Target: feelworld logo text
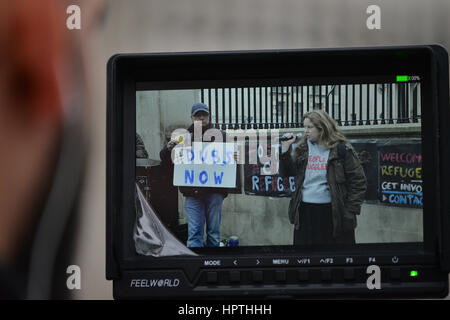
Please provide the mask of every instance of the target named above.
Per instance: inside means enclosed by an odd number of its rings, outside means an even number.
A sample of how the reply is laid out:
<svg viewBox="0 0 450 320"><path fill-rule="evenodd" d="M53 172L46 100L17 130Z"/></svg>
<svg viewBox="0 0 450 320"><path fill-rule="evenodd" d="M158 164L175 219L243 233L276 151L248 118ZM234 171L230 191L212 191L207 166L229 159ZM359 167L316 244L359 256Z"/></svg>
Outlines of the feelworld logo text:
<svg viewBox="0 0 450 320"><path fill-rule="evenodd" d="M178 287L181 281L177 278L171 279L167 278L165 279L132 279L130 283L130 287L135 288L160 288L165 287L169 288Z"/></svg>

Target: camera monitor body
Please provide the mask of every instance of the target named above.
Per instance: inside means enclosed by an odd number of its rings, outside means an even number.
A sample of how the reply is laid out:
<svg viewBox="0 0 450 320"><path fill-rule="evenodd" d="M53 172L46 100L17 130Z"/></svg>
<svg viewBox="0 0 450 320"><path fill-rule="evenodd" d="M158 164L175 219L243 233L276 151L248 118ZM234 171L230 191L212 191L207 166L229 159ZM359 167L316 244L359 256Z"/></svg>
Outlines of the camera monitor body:
<svg viewBox="0 0 450 320"><path fill-rule="evenodd" d="M330 49L142 54L118 54L110 58L107 73L107 205L106 278L113 281L114 298L186 298L343 297L442 297L448 295L448 273L450 269L449 128L448 56L445 49L436 45ZM328 115L326 122L314 122L319 109ZM344 143L332 136L345 136Z"/></svg>

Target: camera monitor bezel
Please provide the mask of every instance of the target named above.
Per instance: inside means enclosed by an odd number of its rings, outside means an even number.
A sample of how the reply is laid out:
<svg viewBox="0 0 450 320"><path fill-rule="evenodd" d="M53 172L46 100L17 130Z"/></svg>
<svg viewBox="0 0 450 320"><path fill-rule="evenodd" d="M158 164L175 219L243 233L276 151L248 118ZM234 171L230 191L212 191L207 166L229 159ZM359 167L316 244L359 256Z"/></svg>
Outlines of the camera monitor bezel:
<svg viewBox="0 0 450 320"><path fill-rule="evenodd" d="M450 120L448 106L448 66L446 50L439 46L406 46L400 47L357 48L305 50L281 50L144 54L119 54L111 57L108 63L107 176L107 204L106 277L118 283L114 287L114 297L148 297L166 295L170 297L185 296L228 295L243 296L238 284L226 290L215 290L203 285L203 291L193 290L203 278L205 270L277 270L272 259L305 256L312 257L316 268L344 268L340 260L347 255L355 256L355 266L363 267L372 264L390 267L401 265L426 267L434 285L423 292L440 296L448 290L448 283L441 279L449 267L448 242L449 238L448 199L448 170L443 161L448 161L449 139L442 139L448 131L445 120ZM319 78L337 78L368 77L376 80L377 76L411 74L420 76L422 91L422 128L423 180L423 243L362 244L350 247L331 248L323 247L305 249L292 246L228 248L202 251L200 256L181 256L155 257L141 256L136 253L132 235L136 216L134 207L135 183L136 91L149 88L170 89L188 89L227 86L272 86L288 82L315 84ZM190 289L163 288L156 292L123 284L123 278L131 279L133 274L141 277L144 271L167 277L171 274L183 274ZM270 288L250 290L244 295L261 296L283 292L295 296L310 291L296 287L284 288L273 284ZM417 288L398 286L385 293L403 296L415 296L420 294L421 281L415 281ZM207 260L220 261L220 265L208 269L203 263ZM322 257L331 257L332 265L324 265ZM335 294L348 292L345 285L338 288ZM302 267L298 265L284 266L290 270ZM393 262L393 257L400 259L402 263ZM439 269L444 273L437 275Z"/></svg>

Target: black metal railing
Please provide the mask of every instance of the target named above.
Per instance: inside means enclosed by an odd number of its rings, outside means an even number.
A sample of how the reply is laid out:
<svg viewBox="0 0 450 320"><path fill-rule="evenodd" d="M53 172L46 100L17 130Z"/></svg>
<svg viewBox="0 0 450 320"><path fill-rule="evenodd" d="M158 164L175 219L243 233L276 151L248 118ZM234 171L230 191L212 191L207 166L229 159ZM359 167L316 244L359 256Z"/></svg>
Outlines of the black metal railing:
<svg viewBox="0 0 450 320"><path fill-rule="evenodd" d="M393 83L381 84L377 83L361 84L302 86L259 87L219 88L207 88L201 90L201 101L210 106L213 126L223 129L246 129L291 128L303 126L303 114L315 109L323 109L338 122L339 126L373 125L407 123L416 123L421 121L420 94L420 83L416 82L409 83Z"/></svg>

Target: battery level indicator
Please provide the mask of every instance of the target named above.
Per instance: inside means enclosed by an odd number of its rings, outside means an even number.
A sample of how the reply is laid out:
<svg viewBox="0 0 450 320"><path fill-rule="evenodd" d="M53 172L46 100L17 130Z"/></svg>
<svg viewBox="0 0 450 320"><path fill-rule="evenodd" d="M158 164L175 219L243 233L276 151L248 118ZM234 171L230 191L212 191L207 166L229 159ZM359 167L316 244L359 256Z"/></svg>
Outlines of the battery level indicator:
<svg viewBox="0 0 450 320"><path fill-rule="evenodd" d="M399 82L405 82L409 81L409 76L405 75L397 75L396 77L396 81Z"/></svg>
<svg viewBox="0 0 450 320"><path fill-rule="evenodd" d="M406 75L397 75L396 78L396 82L403 82L416 81L420 81L420 76L418 75L410 75L412 76Z"/></svg>

